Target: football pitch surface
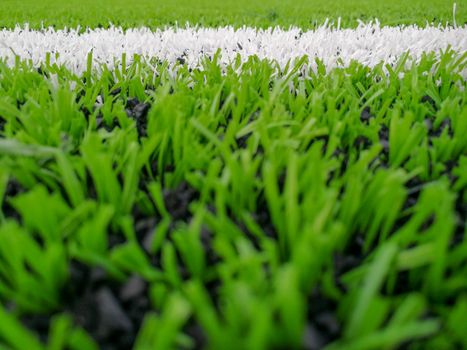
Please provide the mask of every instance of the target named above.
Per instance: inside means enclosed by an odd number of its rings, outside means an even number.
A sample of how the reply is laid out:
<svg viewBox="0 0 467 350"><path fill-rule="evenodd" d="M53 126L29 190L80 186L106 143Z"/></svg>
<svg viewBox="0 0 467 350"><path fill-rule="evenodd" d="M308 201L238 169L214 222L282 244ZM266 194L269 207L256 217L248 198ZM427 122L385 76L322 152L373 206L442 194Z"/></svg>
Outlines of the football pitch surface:
<svg viewBox="0 0 467 350"><path fill-rule="evenodd" d="M237 1L178 0L168 1L30 1L4 0L0 6L0 349L20 350L145 349L467 349L467 4L442 0L384 1L355 0Z"/></svg>

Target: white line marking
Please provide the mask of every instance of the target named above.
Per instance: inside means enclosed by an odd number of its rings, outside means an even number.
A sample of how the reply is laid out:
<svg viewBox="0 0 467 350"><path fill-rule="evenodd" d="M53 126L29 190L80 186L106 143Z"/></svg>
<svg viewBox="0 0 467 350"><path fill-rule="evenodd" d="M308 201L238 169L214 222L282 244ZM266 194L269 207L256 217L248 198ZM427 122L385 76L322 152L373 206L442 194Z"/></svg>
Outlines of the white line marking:
<svg viewBox="0 0 467 350"><path fill-rule="evenodd" d="M87 30L81 34L76 29L56 31L50 28L38 31L18 27L12 30L0 30L0 56L13 66L16 55L37 65L45 61L47 53L51 53L51 63L65 64L69 68L78 73L86 69L87 55L92 50L95 65L105 64L112 69L126 52L129 63L134 53L146 59L155 58L174 64L181 59L192 67L198 66L202 57L214 55L219 48L221 52L219 61L224 64L230 63L239 54L243 62L255 54L260 58L274 60L282 67L289 61L306 55L321 59L328 68L342 65L346 67L353 59L371 67L383 61L392 64L405 52L409 52L413 59L418 59L426 52L438 52L449 47L462 54L467 51L467 26L454 28L405 26L406 27L381 27L377 24L361 24L357 29L335 29L324 26L315 30L303 32L297 28L283 30L278 28L263 30L245 27L237 30L230 27L214 28L189 27L185 28L166 28L152 31L146 28L124 30L117 28Z"/></svg>

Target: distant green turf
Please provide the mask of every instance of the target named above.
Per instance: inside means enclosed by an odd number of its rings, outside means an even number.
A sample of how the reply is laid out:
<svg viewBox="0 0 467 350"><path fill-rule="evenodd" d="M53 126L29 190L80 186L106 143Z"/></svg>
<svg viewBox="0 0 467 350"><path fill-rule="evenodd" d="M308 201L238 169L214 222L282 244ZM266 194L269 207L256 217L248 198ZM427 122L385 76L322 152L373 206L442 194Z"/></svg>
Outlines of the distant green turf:
<svg viewBox="0 0 467 350"><path fill-rule="evenodd" d="M109 22L125 27L142 26L157 27L178 24L183 26L186 22L207 26L231 25L238 26L244 25L261 27L276 26L299 26L303 28L312 28L323 23L328 18L337 22L338 17L342 18L341 26L352 27L357 26L357 19L368 21L377 18L385 25L406 24L415 24L423 25L427 22L438 24L453 23L453 0L333 0L235 0L136 0L132 1L120 0L72 0L68 1L56 0L39 1L35 0L2 0L0 7L0 27L10 27L27 22L33 27L38 28L42 23L46 26L53 25L59 27L75 27L79 25L86 27L108 26ZM458 0L457 24L467 23L467 5Z"/></svg>

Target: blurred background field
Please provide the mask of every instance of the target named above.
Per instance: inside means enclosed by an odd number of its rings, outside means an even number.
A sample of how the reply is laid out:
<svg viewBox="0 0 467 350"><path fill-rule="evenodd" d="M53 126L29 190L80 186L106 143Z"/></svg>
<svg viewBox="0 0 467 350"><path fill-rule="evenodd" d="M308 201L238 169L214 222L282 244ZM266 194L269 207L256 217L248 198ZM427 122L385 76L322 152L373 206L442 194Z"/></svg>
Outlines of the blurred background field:
<svg viewBox="0 0 467 350"><path fill-rule="evenodd" d="M31 27L53 26L57 28L70 27L108 27L110 22L121 27L147 26L153 28L173 25L198 24L204 26L215 26L232 25L237 27L245 25L259 27L280 26L285 27L298 26L304 29L309 29L323 24L327 18L336 22L341 16L341 27L356 27L359 19L366 22L378 18L383 25L416 24L424 26L427 22L437 24L453 24L453 0L336 0L332 1L324 0L222 0L173 0L169 1L147 0L126 1L122 0L72 0L68 1L54 0L37 1L33 0L2 0L0 7L0 28L10 28L20 24L29 23ZM467 23L467 8L461 1L457 3L456 20L458 26Z"/></svg>

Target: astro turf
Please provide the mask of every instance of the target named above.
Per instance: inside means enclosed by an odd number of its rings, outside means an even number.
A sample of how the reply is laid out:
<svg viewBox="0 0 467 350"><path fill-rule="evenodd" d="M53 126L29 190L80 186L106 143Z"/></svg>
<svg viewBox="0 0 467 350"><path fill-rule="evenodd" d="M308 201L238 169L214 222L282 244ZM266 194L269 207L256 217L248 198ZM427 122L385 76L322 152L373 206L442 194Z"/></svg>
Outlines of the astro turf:
<svg viewBox="0 0 467 350"><path fill-rule="evenodd" d="M467 41L461 39L467 28L467 11L446 0L383 1L208 1L112 1L4 0L0 12L0 150L0 350L189 349L302 349L306 350L467 349ZM376 18L384 25L446 23L452 31L426 27L424 42L418 27L389 30L370 24L345 35L335 27L356 28L358 19L368 21ZM250 28L295 27L288 32L261 32L255 38ZM167 34L175 24L188 24L185 32ZM151 36L144 31L167 26L170 30ZM73 31L28 31L49 26ZM144 25L140 32L123 33ZM109 31L87 30L111 26ZM218 28L210 32L203 31L204 26ZM322 27L327 18L335 24Z"/></svg>
<svg viewBox="0 0 467 350"><path fill-rule="evenodd" d="M130 349L208 348L215 349L366 349L451 349L467 347L467 246L465 222L467 210L467 95L464 78L458 73L467 66L467 56L446 52L438 59L428 54L418 63L407 64L407 55L394 66L380 64L372 69L356 63L345 68L306 70L304 59L281 70L269 62L255 58L223 68L215 59L206 59L200 69L190 69L181 63L169 70L165 62L135 62L126 68L98 73L90 69L78 77L64 68L45 64L39 70L19 60L13 68L0 64L0 256L0 347L6 349Z"/></svg>
<svg viewBox="0 0 467 350"><path fill-rule="evenodd" d="M19 24L29 23L31 27L37 29L51 25L57 28L109 27L110 23L127 28L144 26L151 28L179 25L183 27L187 24L214 27L232 25L236 27L249 26L260 28L279 26L284 27L297 26L303 29L316 28L328 19L337 23L339 16L341 27L356 27L359 20L366 22L377 19L384 25L416 24L422 26L428 23L438 25L454 24L463 25L467 23L467 7L464 1L442 0L303 0L134 0L130 2L125 0L2 0L0 10L0 27L12 28ZM456 11L453 12L453 5L457 2Z"/></svg>

